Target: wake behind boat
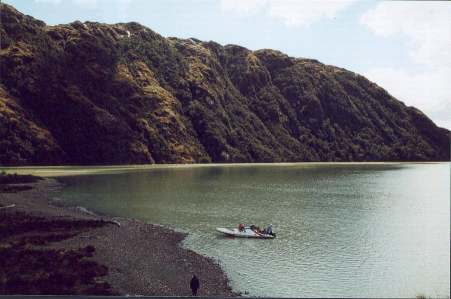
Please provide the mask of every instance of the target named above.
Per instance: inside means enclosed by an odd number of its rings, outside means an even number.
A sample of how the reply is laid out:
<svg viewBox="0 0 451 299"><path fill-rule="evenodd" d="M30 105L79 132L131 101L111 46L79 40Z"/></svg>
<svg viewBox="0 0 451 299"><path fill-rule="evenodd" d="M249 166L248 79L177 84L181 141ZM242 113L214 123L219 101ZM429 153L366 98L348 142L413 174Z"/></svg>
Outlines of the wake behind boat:
<svg viewBox="0 0 451 299"><path fill-rule="evenodd" d="M272 228L271 224L267 229L261 230L257 227L253 225L251 226L245 226L241 224L240 224L238 228L228 229L230 228L217 228L216 230L226 235L227 236L247 238L252 238L271 239L275 238L276 234L272 232Z"/></svg>

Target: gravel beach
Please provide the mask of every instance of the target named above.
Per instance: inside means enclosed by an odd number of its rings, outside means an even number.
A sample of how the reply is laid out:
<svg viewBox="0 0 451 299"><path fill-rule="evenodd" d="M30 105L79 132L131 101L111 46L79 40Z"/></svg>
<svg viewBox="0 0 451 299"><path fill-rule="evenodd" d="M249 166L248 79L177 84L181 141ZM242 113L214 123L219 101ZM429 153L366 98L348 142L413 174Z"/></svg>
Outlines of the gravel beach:
<svg viewBox="0 0 451 299"><path fill-rule="evenodd" d="M62 186L59 182L53 179L45 179L28 185L34 188L16 192L0 192L0 221L20 216L24 223L37 219L46 223L55 223L52 233L33 227L33 239L45 237L47 241L30 247L30 243L26 243L27 250L34 247L58 252L77 251L95 249L94 253L86 254L84 258L94 265L106 266L107 272L98 274L98 267L90 283L95 286L84 290L81 293L103 294L157 296L191 296L189 282L193 273L199 277L201 285L197 295L228 297L239 296L229 288L227 277L218 264L212 260L179 246L186 235L160 226L146 223L135 219L115 218L91 214L78 208L70 208L56 205L51 199L58 196L58 192ZM22 249L25 237L31 238L29 232L25 231L7 233L8 223L0 223L0 245L8 249L7 240L12 244L20 238ZM63 225L65 236L61 237L54 232L57 225ZM101 286L106 286L107 292L96 292ZM18 293L29 293L19 289ZM3 277L5 282L9 277Z"/></svg>

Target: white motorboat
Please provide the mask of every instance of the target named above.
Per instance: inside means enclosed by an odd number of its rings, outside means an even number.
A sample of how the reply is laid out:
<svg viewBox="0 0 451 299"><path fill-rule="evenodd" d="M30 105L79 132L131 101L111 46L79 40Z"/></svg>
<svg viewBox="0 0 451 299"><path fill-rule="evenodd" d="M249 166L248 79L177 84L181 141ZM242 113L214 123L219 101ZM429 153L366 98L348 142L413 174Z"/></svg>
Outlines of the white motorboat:
<svg viewBox="0 0 451 299"><path fill-rule="evenodd" d="M275 238L275 234L274 233L270 234L268 234L254 230L249 227L244 227L243 229L233 228L235 229L223 228L217 228L216 230L228 236L236 237L249 238L271 239Z"/></svg>

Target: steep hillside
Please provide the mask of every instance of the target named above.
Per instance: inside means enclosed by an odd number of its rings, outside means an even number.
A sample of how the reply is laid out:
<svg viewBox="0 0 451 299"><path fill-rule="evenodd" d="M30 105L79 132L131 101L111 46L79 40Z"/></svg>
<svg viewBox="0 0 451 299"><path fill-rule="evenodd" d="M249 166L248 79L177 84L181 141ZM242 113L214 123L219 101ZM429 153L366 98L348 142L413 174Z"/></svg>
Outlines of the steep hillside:
<svg viewBox="0 0 451 299"><path fill-rule="evenodd" d="M189 39L165 38L138 23L108 25L91 22L74 22L67 25L49 26L4 4L0 4L0 165L163 163L313 161L450 160L449 131L438 127L420 111L397 100L381 88L358 74L313 60L293 58L274 50L251 51L243 47Z"/></svg>

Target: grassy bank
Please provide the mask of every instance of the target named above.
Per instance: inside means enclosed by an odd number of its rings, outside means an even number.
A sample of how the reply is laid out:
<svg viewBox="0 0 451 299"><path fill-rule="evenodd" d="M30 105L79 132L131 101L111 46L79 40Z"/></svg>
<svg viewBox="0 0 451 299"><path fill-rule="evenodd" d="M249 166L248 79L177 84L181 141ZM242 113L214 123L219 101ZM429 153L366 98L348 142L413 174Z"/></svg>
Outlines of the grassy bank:
<svg viewBox="0 0 451 299"><path fill-rule="evenodd" d="M105 225L102 221L51 219L34 216L26 213L6 210L0 213L0 294L7 295L14 294L37 295L112 295L116 294L108 283L101 280L108 272L108 268L88 259L95 254L95 247L89 245L75 250L56 249L48 248L49 244L71 238L90 229Z"/></svg>

